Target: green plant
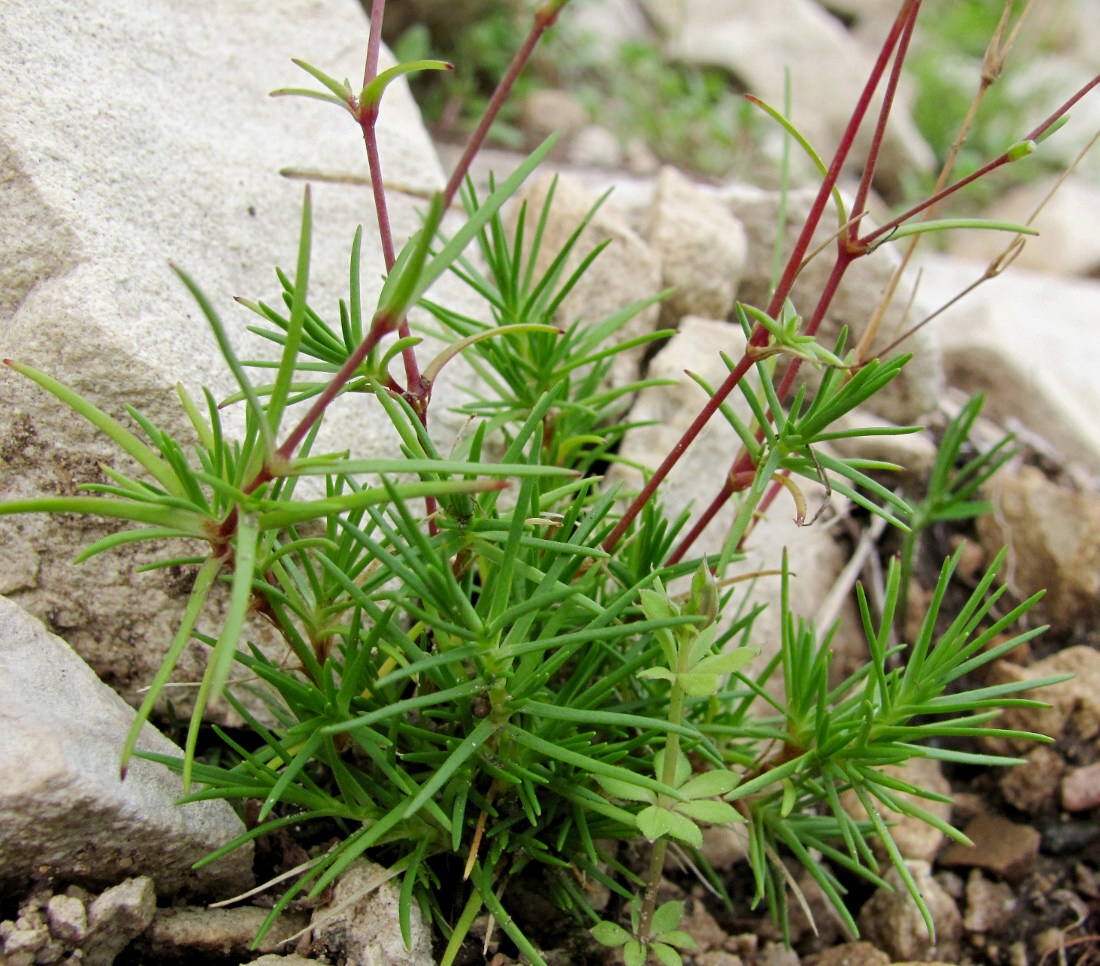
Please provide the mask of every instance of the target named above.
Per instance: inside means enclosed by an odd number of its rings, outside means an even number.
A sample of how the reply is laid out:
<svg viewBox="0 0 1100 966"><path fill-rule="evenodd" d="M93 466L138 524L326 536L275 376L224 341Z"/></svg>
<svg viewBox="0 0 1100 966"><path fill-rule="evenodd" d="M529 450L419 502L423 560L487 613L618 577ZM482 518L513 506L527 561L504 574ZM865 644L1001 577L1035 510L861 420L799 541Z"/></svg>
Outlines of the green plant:
<svg viewBox="0 0 1100 966"><path fill-rule="evenodd" d="M1010 633L1032 599L997 617L996 561L944 632L935 631L957 556L946 564L917 640L907 649L887 644L902 581L894 566L878 623L860 596L871 661L835 688L827 683L831 633L795 619L784 571L781 650L765 667L753 669L755 607L740 605L727 571L758 512L784 491L809 524L797 476L819 481L900 525L913 509L868 474L883 464L830 456L822 446L842 434L831 426L896 378L907 357L853 363L844 337L824 348L814 334L848 265L891 238L946 226L912 220L938 196L881 228L861 231L834 193L838 173L880 80L899 71L920 3L905 1L810 215L766 308L740 307L748 347L683 438L636 495L606 488L592 470L611 459L622 432L621 389L605 388L619 330L643 302L590 326L558 324L559 309L585 267L565 273L576 235L538 271L547 207L539 212L531 242L507 230L499 211L551 148L546 143L484 198L465 192L466 221L450 238L439 233L442 219L526 59L567 0L544 2L448 184L429 204L422 229L398 249L389 231L374 121L387 84L403 72L440 66L424 61L377 73L383 1L375 0L365 82L359 91L303 64L325 89L307 93L349 112L366 139L388 277L369 320L357 285L361 234L353 239L349 289L338 323L327 323L308 302L312 207L306 193L296 271L279 275L283 308L250 301L261 334L280 348L277 363L240 363L211 304L185 274L237 381L247 420L239 439L228 439L212 396L201 406L180 392L195 438L180 442L131 409L143 438L43 373L9 362L103 431L141 468L140 479L112 469L95 494L8 502L0 511L92 514L135 524L87 548L84 559L131 541L183 539L188 549L157 564L198 568L185 615L123 753L123 767L181 649L194 636L212 648L181 760L157 758L183 774L194 799L260 800L258 824L206 861L272 830L320 818L336 822L344 837L314 860L277 902L264 930L295 895L316 896L360 855L368 852L402 876L401 917L407 938L414 906L435 920L451 964L483 909L533 964L544 960L506 900L511 882L538 869L556 899L632 962L676 963L689 943L679 930L680 906L655 902L669 844L697 850L705 823L745 823L756 895L787 927L786 861L800 861L855 931L834 867L882 884L869 839L879 838L904 878L909 875L873 802L949 828L897 793L927 794L887 775L884 767L919 756L981 765L1011 761L922 741L989 734L1045 740L990 725L1001 708L1035 704L1017 694L1044 681L971 688L965 676L1039 632ZM743 443L703 521L732 498L738 510L725 546L705 556L691 554L700 529L663 512L657 489L688 444L720 412ZM367 393L400 436L401 454L390 461L312 452L322 420L347 392ZM263 684L266 718L225 692L258 739L254 749L221 735L240 760L227 766L193 761L203 706L224 689L234 661ZM477 425L444 457L427 431L433 383L440 369L461 352L485 381L465 408ZM441 275L452 270L487 301L493 319L471 319L429 303L437 328L455 341L425 364L405 316ZM833 274L804 321L789 300L791 286L830 198L837 200L840 231ZM291 664L260 652L242 634L249 609L269 617L292 655ZM630 911L630 930L594 912L577 874L605 885ZM196 622L218 581L230 584L230 607L216 639L196 632ZM1027 155L1064 109L984 168L991 170ZM640 873L616 853L620 841L653 843L648 869ZM862 212L890 100L887 96L853 211ZM792 389L800 365L822 369L818 390ZM839 804L850 789L871 818L856 822ZM296 486L302 476L320 481L324 495L304 499ZM725 400L741 391L753 416L745 423ZM273 382L254 384L248 368L274 371ZM783 678L782 699L764 687L773 676ZM463 253L478 246L484 269Z"/></svg>
<svg viewBox="0 0 1100 966"><path fill-rule="evenodd" d="M984 398L980 393L972 396L945 428L923 498L911 504L911 514L905 519L909 529L903 534L900 559L901 584L898 611L899 627L904 627L908 612L909 590L922 536L929 527L938 522L969 520L993 511L993 504L979 498L981 489L1015 453L1012 434L1006 435L991 448L968 459L963 454L972 428L982 409Z"/></svg>

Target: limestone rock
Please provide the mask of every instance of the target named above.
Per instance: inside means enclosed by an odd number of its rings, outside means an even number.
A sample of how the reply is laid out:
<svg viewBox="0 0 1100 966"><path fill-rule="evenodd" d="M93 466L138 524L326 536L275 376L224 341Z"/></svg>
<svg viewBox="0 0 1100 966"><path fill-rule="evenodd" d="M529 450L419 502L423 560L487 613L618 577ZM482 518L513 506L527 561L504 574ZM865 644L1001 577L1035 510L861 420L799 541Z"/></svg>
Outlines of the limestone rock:
<svg viewBox="0 0 1100 966"><path fill-rule="evenodd" d="M560 150L574 134L589 123L589 115L584 106L576 96L564 90L549 88L533 91L525 97L521 105L521 123L533 147L541 143L549 136L556 134L561 135L561 140L553 150Z"/></svg>
<svg viewBox="0 0 1100 966"><path fill-rule="evenodd" d="M572 138L569 147L569 159L572 164L584 167L594 167L608 169L615 169L622 165L623 157L623 150L618 137L606 127L595 123L581 128Z"/></svg>
<svg viewBox="0 0 1100 966"><path fill-rule="evenodd" d="M1002 792L1009 803L1022 811L1034 814L1044 810L1054 802L1058 793L1059 781L1066 768L1065 762L1060 754L1043 745L1032 749L1027 755L1025 763L1004 770L999 782Z"/></svg>
<svg viewBox="0 0 1100 966"><path fill-rule="evenodd" d="M1019 696L1045 702L1042 708L1009 708L996 719L994 727L1040 733L1069 743L1090 741L1100 734L1100 652L1088 646L1075 646L1058 652L1025 668L1002 661L992 668L988 683L993 686L1012 681L1034 681L1049 676L1070 675L1069 679L1036 691L1022 692ZM984 736L980 744L994 754L1018 754L1034 749L1032 743Z"/></svg>
<svg viewBox="0 0 1100 966"><path fill-rule="evenodd" d="M142 949L148 960L156 962L187 957L194 960L224 958L235 955L246 956L268 915L269 910L251 906L212 909L199 906L183 906L158 910L142 941ZM257 948L263 953L279 952L291 937L308 927L309 919L307 913L282 913Z"/></svg>
<svg viewBox="0 0 1100 966"><path fill-rule="evenodd" d="M204 384L220 399L236 388L200 310L168 266L172 260L191 275L221 312L238 355L250 359L271 351L245 332L256 317L232 301L234 294L278 302L277 264L294 274L304 181L279 175L282 168L361 177L367 170L361 135L346 114L299 98L270 98L271 89L313 83L290 62L296 56L338 77L361 75L368 23L354 0L202 0L196 3L45 0L42 4L0 4L0 35L12 55L0 61L0 247L0 354L41 368L123 420L130 403L188 447L194 435L174 393L178 381L197 399ZM155 671L186 600L187 575L132 575L151 555L128 548L98 557L94 566L73 569L76 552L111 529L101 524L35 515L0 522L0 542L14 551L0 560L0 586L67 639L107 679L134 702ZM72 492L81 483L101 481L99 462L118 463L117 449L26 378L0 371L0 498ZM365 311L372 312L383 270L368 187L325 181L313 186L314 222L310 301L338 329L337 297L347 294L349 249L356 224L365 221L362 275ZM442 170L404 82L388 87L379 119L381 160L392 191L389 210L398 242L419 228L420 194L442 185ZM331 429L356 456L393 455L394 442L370 399L346 397L335 410ZM433 425L446 452L462 421L448 413L459 371L448 366L436 391ZM205 650L197 645L184 654L177 680L198 680L204 667ZM238 406L223 415L231 428L244 422ZM445 302L453 283L432 296Z"/></svg>
<svg viewBox="0 0 1100 966"><path fill-rule="evenodd" d="M1014 419L1058 449L1061 455L1093 474L1100 474L1100 424L1094 416L1100 408L1100 383L1096 380L1095 360L1100 357L1100 335L1094 322L1100 312L1100 281L1088 279L1060 279L1013 269L985 284L931 322L943 347L944 363L950 383L966 391L986 393L985 415L999 420ZM925 255L922 259L922 301L931 306L943 305L982 275L986 265L948 257Z"/></svg>
<svg viewBox="0 0 1100 966"><path fill-rule="evenodd" d="M859 941L841 944L822 951L817 958L817 966L889 966L891 958L870 943Z"/></svg>
<svg viewBox="0 0 1100 966"><path fill-rule="evenodd" d="M673 380L676 385L651 387L640 393L629 419L649 423L627 432L620 451L625 460L655 468L707 401L706 393L683 373L691 370L715 388L729 372L718 354L722 351L736 361L744 351L745 339L738 325L688 316L682 321L679 331L651 361L648 376ZM782 564L783 548L788 548L793 596L800 614L812 618L845 563L844 553L820 523L800 528L786 492L748 536L745 559L734 566L730 573L771 572L755 581L752 602L768 604L755 621L751 642L762 647L757 666L762 666L780 649L780 579L774 573ZM739 437L725 420L718 416L707 425L668 478L662 491L664 508L672 520L689 508L694 523L719 490L740 445ZM847 667L866 646L850 603L842 612L841 627L834 640L835 665ZM734 519L734 506L727 502L714 516L694 546L692 553L719 553ZM608 480L622 480L627 490L640 488L640 474L622 464L613 465ZM825 498L821 486L799 477L798 484L805 494L812 514ZM743 420L752 419L743 397L736 390L727 401ZM782 685L773 677L769 687Z"/></svg>
<svg viewBox="0 0 1100 966"><path fill-rule="evenodd" d="M47 902L46 910L51 936L73 946L80 946L86 937L88 924L86 907L78 898L66 895L53 895Z"/></svg>
<svg viewBox="0 0 1100 966"><path fill-rule="evenodd" d="M95 899L88 910L88 936L83 947L83 962L91 966L111 966L118 954L148 927L155 913L156 897L153 880L147 876L129 879L108 889Z"/></svg>
<svg viewBox="0 0 1100 966"><path fill-rule="evenodd" d="M314 910L312 921L313 948L316 953L325 951L351 966L432 966L431 935L415 904L411 911L411 948L406 948L401 935L399 919L399 889L391 880L391 873L364 860L357 860L338 879L331 899Z"/></svg>
<svg viewBox="0 0 1100 966"><path fill-rule="evenodd" d="M9 779L0 790L0 881L17 887L45 869L53 876L107 885L133 874L155 876L157 887L166 893L233 894L251 886L251 844L196 872L189 866L245 830L227 802L213 801L177 806L183 791L179 778L162 765L139 759L132 761L126 780L119 781L119 756L134 713L62 641L10 601L0 598L0 766ZM180 757L183 751L147 725L139 742L140 749Z"/></svg>
<svg viewBox="0 0 1100 966"><path fill-rule="evenodd" d="M661 304L661 320L664 327L675 327L684 316L693 315L723 320L731 315L740 279L745 267L747 241L743 227L714 197L699 190L674 168L664 166L659 173L645 238L661 260L663 285L676 291Z"/></svg>
<svg viewBox="0 0 1100 966"><path fill-rule="evenodd" d="M978 869L973 869L968 878L966 888L966 912L963 922L964 928L970 932L990 932L999 929L1011 920L1016 911L1017 903L1012 887L1005 882L993 882L985 878Z"/></svg>
<svg viewBox="0 0 1100 966"><path fill-rule="evenodd" d="M936 942L931 939L925 922L896 869L890 868L883 877L895 891L877 890L860 911L858 921L861 933L866 940L885 951L896 960L927 960L939 958L948 962L956 962L962 928L961 916L954 900L932 876L928 862L912 861L907 864L935 924Z"/></svg>
<svg viewBox="0 0 1100 966"><path fill-rule="evenodd" d="M1022 467L1017 474L1000 474L993 482L991 490L997 511L979 520L979 534L988 551L1003 546L1009 547L1012 588L1024 597L1045 589L1046 595L1035 610L1058 631L1070 631L1078 624L1094 620L1100 613L1100 547L1094 537L1100 518L1100 494L1072 491L1049 481L1040 471L1030 467Z"/></svg>
<svg viewBox="0 0 1100 966"><path fill-rule="evenodd" d="M1065 777L1061 786L1061 798L1063 806L1067 811L1086 811L1100 806L1100 763L1096 763L1070 771Z"/></svg>
<svg viewBox="0 0 1100 966"><path fill-rule="evenodd" d="M890 832L902 856L907 859L916 859L932 862L943 843L945 837L943 832L912 815L901 815L880 805L879 810L883 819L891 825ZM884 774L940 796L950 796L951 787L938 760L926 758L912 758L902 764L883 768ZM945 821L951 821L951 805L905 792L895 792L899 799L913 803ZM866 820L866 813L855 794L849 791L842 794L841 800L846 810L857 820ZM877 853L885 859L885 853L877 839L872 841Z"/></svg>

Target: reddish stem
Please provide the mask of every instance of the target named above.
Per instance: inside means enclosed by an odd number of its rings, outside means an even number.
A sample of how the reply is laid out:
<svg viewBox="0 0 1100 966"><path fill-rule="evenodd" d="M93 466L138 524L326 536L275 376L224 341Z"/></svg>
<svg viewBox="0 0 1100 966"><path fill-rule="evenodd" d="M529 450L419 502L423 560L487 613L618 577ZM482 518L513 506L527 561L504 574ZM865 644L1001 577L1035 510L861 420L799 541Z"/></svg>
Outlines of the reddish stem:
<svg viewBox="0 0 1100 966"><path fill-rule="evenodd" d="M396 256L381 165L376 128L381 103L373 103L366 105L359 105L355 115L362 130L366 150L382 250L387 273L394 267ZM372 0L368 44L363 83L364 88L377 77L385 6L385 0ZM426 394L413 346L408 346L402 352L408 392L419 399ZM407 320L402 319L398 325L399 337L404 338L411 334ZM426 404L422 408L426 416Z"/></svg>
<svg viewBox="0 0 1100 966"><path fill-rule="evenodd" d="M1006 151L971 174L944 188L924 201L879 227L860 240L864 245L872 245L901 225L973 182L985 176L994 170L1012 162L1010 151ZM1085 85L1046 119L1024 137L1021 141L1034 141L1040 138L1080 100L1094 89L1100 85L1100 74Z"/></svg>
<svg viewBox="0 0 1100 966"><path fill-rule="evenodd" d="M906 0L882 47L850 118L833 159L785 267L767 310L768 315L776 318L789 295L843 166L891 57L901 38L910 34L922 0ZM752 363L747 352L718 388L629 506L616 526L604 541L602 549L611 552L634 520L688 448L747 372ZM818 326L843 272L842 268L839 275L834 270L835 283L824 293L814 314ZM768 340L768 331L757 323L749 339L749 346L764 346ZM838 247L842 254L838 260L846 268L855 253L844 259L849 240L844 237ZM888 114L893 101L885 98L879 115ZM873 172L869 168L864 170L864 179L869 178ZM739 459L732 472L737 470Z"/></svg>
<svg viewBox="0 0 1100 966"><path fill-rule="evenodd" d="M545 31L555 23L561 10L570 0L548 0L535 13L532 27L497 86L482 117L470 138L452 173L444 192L445 207L449 207L466 177L474 158L483 145L491 127L511 92L515 83Z"/></svg>

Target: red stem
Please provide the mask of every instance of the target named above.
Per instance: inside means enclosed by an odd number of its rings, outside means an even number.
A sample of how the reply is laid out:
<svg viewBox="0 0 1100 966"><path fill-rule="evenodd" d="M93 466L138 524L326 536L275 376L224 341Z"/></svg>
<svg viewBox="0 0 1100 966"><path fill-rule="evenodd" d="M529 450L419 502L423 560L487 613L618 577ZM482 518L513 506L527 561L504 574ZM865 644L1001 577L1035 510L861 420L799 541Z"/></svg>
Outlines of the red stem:
<svg viewBox="0 0 1100 966"><path fill-rule="evenodd" d="M473 160L485 141L491 127L508 97L515 83L545 31L555 23L560 12L570 0L548 0L535 13L532 27L499 83L490 100L485 112L467 144L454 169L445 189L444 198L445 207L449 207L466 177Z"/></svg>
<svg viewBox="0 0 1100 966"><path fill-rule="evenodd" d="M865 245L872 245L895 229L964 187L1002 166L1012 162L1008 150L971 174L944 188L924 201L879 227L860 240ZM1037 140L1059 120L1080 100L1100 84L1100 74L1085 85L1053 113L1024 137L1022 141Z"/></svg>
<svg viewBox="0 0 1100 966"><path fill-rule="evenodd" d="M376 128L380 103L360 105L356 116L362 130L366 150L382 250L387 273L394 267L396 256L381 165ZM372 0L367 55L365 62L363 84L364 88L377 77L385 7L385 0ZM401 352L408 392L417 398L422 398L426 391L421 379L418 362L413 347L409 346ZM404 339L411 333L406 319L402 319L398 326L399 336ZM425 405L418 408L426 419L426 399Z"/></svg>
<svg viewBox="0 0 1100 966"><path fill-rule="evenodd" d="M854 109L836 152L766 311L772 317L777 316L788 297L842 168L895 48L903 34L910 33L922 0L906 0L885 41ZM752 363L746 352L649 479L602 545L605 551L611 552L639 513L685 452L747 372ZM764 346L768 339L768 331L757 323L749 339L749 346ZM824 294L815 314L818 326L828 304ZM888 113L891 101L885 99L880 113ZM826 293L830 301L836 284ZM839 250L844 251L846 244L842 244ZM865 170L864 178L871 174Z"/></svg>

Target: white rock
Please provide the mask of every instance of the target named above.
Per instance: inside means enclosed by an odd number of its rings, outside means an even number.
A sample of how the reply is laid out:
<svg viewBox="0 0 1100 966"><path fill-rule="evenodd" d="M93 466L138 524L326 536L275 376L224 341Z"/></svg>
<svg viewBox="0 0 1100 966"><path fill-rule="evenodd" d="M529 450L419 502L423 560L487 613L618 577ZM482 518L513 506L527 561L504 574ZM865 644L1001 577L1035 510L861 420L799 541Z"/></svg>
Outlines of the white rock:
<svg viewBox="0 0 1100 966"><path fill-rule="evenodd" d="M0 880L15 885L48 871L53 876L108 884L130 875L151 875L164 893L188 892L234 894L251 884L251 844L196 872L189 866L245 830L227 803L214 801L177 806L182 790L180 779L161 765L139 759L132 761L126 780L119 781L119 755L134 714L63 642L11 601L0 598L0 768L8 778L0 790ZM181 757L181 749L147 726L138 745L140 749Z"/></svg>
<svg viewBox="0 0 1100 966"><path fill-rule="evenodd" d="M740 280L745 268L747 240L743 227L713 195L702 192L675 169L667 166L660 171L645 237L661 261L663 283L676 291L661 304L661 322L666 327L675 327L683 316L693 315L722 320L730 316Z"/></svg>
<svg viewBox="0 0 1100 966"><path fill-rule="evenodd" d="M794 121L823 158L831 158L874 62L874 55L858 45L840 23L810 0L774 0L766 5L750 0L686 0L676 5L663 0L647 0L642 4L668 33L668 50L675 58L694 64L724 67L740 79L748 89L776 107L784 103L785 70L789 67ZM883 146L879 172L887 184L896 188L900 173L913 167L928 168L933 156L910 119L903 84ZM851 162L859 164L866 134L857 143Z"/></svg>
<svg viewBox="0 0 1100 966"><path fill-rule="evenodd" d="M653 32L634 0L603 0L597 3L570 4L559 20L557 29L566 33L570 37L577 37L586 53L590 53L613 69L617 59L619 49L624 43L652 42Z"/></svg>
<svg viewBox="0 0 1100 966"><path fill-rule="evenodd" d="M1100 383L1096 378L1096 360L1100 358L1100 336L1095 321L1100 315L1100 282L1083 279L1059 279L1014 269L986 283L931 322L943 347L945 366L951 383L969 392L986 392L986 414L1000 419L1013 418L1060 450L1061 455L1094 474L1100 473L1100 424L1095 417L1100 408ZM922 258L922 301L931 306L942 305L984 274L985 265L946 257L927 255Z"/></svg>
<svg viewBox="0 0 1100 966"><path fill-rule="evenodd" d="M935 942L930 936L925 922L896 869L891 867L883 877L893 890L878 889L860 911L857 919L863 938L887 952L897 961L936 960L955 963L962 930L961 916L955 901L932 876L929 862L910 860L907 864L935 924Z"/></svg>
<svg viewBox="0 0 1100 966"><path fill-rule="evenodd" d="M0 4L0 36L11 55L0 60L0 180L4 193L0 223L0 354L42 368L118 417L130 403L187 445L193 437L174 392L178 380L194 395L203 383L220 399L234 388L201 312L167 264L171 259L194 277L222 315L241 356L270 354L244 331L256 318L231 300L234 294L277 301L276 264L294 274L304 181L279 176L281 167L364 176L366 165L361 135L346 113L301 98L269 98L271 89L314 83L290 62L297 56L340 78L361 76L368 24L356 0L200 0L196 3L45 0L42 4ZM110 531L103 525L33 516L0 522L0 540L14 552L0 561L0 586L66 636L83 656L132 700L150 679L183 609L187 583L164 574L133 577L133 565L149 561L148 551L108 553L81 570L70 565L77 549ZM0 496L9 497L72 492L75 485L99 479L99 461L117 462L115 448L27 379L0 371ZM338 328L336 297L347 293L349 248L356 223L364 221L364 311L372 312L383 274L370 190L360 184L320 183L313 186L314 220L311 303ZM442 185L442 170L405 84L396 82L386 92L379 122L382 163L391 186L390 215L399 242L419 227L420 194ZM391 453L393 436L383 428L376 402L364 397L343 397L331 429L359 457ZM436 389L432 426L445 452L462 421L447 413L459 368L448 367ZM178 678L197 681L206 658L197 646L184 655ZM240 421L239 407L224 418Z"/></svg>
<svg viewBox="0 0 1100 966"><path fill-rule="evenodd" d="M129 879L107 890L94 900L89 909L89 933L83 949L83 962L91 966L111 966L118 954L151 924L156 908L156 895L153 880L146 876Z"/></svg>
<svg viewBox="0 0 1100 966"><path fill-rule="evenodd" d="M1035 57L1017 69L1007 71L1002 80L1004 102L1018 106L1018 113L1013 114L1013 124L1007 144L1021 138L1050 115L1096 76L1097 52L1100 48L1100 40L1094 30L1078 29L1078 12L1063 13L1067 25L1071 23L1084 42L1093 46L1092 52L1083 48L1077 52L1047 54ZM1100 99L1095 90L1077 102L1070 111L1068 123L1053 136L1038 146L1045 159L1060 167L1070 165L1100 127ZM1093 149L1082 160L1076 172L1096 182L1100 182L1100 152ZM1088 19L1096 24L1097 16L1094 8L1081 19L1081 28Z"/></svg>
<svg viewBox="0 0 1100 966"><path fill-rule="evenodd" d="M46 910L50 931L54 938L75 946L83 942L87 932L87 911L83 903L77 898L66 895L53 895L47 902Z"/></svg>
<svg viewBox="0 0 1100 966"><path fill-rule="evenodd" d="M899 477L910 481L924 478L933 466L937 451L934 441L927 432L895 435L869 435L838 439L831 442L832 447L841 457L873 460L891 463L901 468ZM895 425L879 418L861 408L858 408L834 423L835 429L889 429Z"/></svg>
<svg viewBox="0 0 1100 966"><path fill-rule="evenodd" d="M623 150L618 138L612 131L602 125L592 124L584 127L574 135L569 146L569 163L585 167L616 168L621 165L623 158Z"/></svg>
<svg viewBox="0 0 1100 966"><path fill-rule="evenodd" d="M1091 183L1080 177L1071 177L1059 186L1049 201L1044 200L1060 178L1052 176L1040 180L1023 183L1009 190L982 213L982 217L1024 225L1045 201L1045 205L1030 225L1040 232L1040 237L1028 241L1013 267L1059 275L1094 275L1100 272L1100 233L1096 232L1095 212L1100 209L1100 184ZM955 232L949 250L950 254L971 259L992 261L1004 250L1007 239L1003 233L990 231Z"/></svg>
<svg viewBox="0 0 1100 966"><path fill-rule="evenodd" d="M364 860L357 860L341 875L329 901L315 909L312 920L315 953L325 951L351 966L432 966L431 935L420 914L419 907L414 904L410 912L411 948L406 948L401 934L399 916L399 890L388 871Z"/></svg>
<svg viewBox="0 0 1100 966"><path fill-rule="evenodd" d="M560 134L565 141L590 122L588 112L576 96L564 90L548 88L533 91L525 97L521 105L521 122L525 131L529 136L534 147L551 135Z"/></svg>
<svg viewBox="0 0 1100 966"><path fill-rule="evenodd" d="M879 804L879 814L891 827L891 835L903 858L933 861L945 839L944 832L916 816L897 813ZM919 789L943 796L950 796L951 787L938 761L926 758L912 758L900 765L886 766L882 771L888 776L905 782ZM950 804L931 800L915 794L894 791L900 801L912 803L946 822L950 821L952 808ZM856 794L850 790L842 794L841 801L850 815L858 821L866 821L868 816ZM878 839L872 839L877 854L884 859L888 856Z"/></svg>

